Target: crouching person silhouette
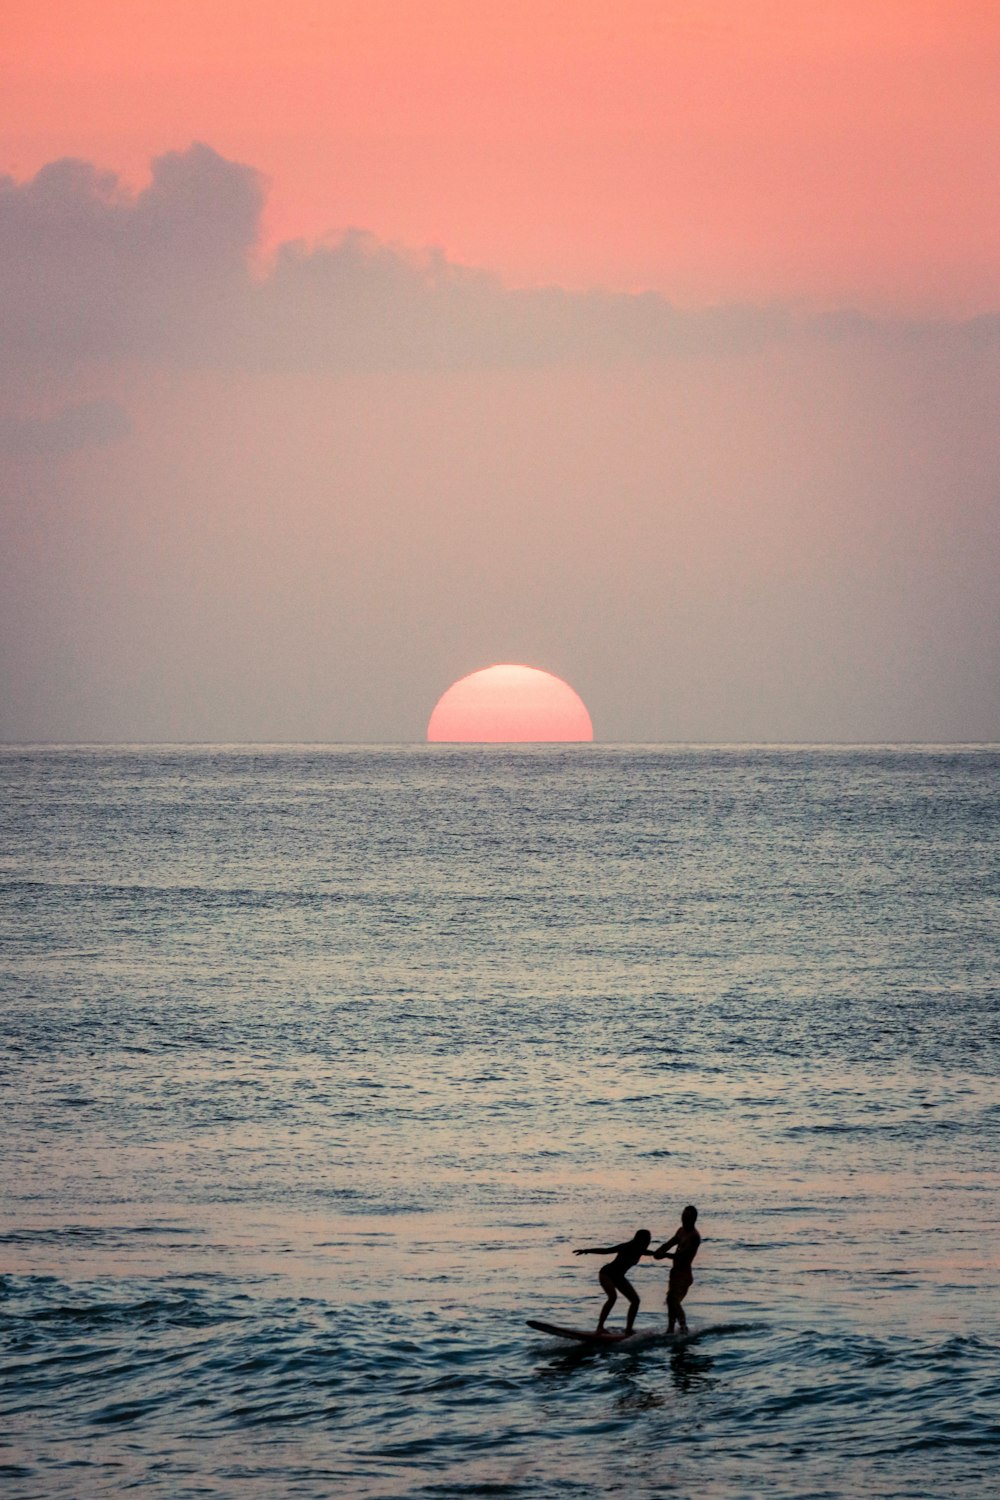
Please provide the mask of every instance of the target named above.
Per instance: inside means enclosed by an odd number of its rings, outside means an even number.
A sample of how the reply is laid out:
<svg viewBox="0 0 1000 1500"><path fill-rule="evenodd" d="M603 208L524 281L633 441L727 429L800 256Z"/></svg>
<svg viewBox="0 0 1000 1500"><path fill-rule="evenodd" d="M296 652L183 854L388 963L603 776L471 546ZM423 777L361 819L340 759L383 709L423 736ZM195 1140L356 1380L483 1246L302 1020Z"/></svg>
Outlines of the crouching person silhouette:
<svg viewBox="0 0 1000 1500"><path fill-rule="evenodd" d="M582 1248L574 1251L575 1255L598 1254L608 1254L615 1257L600 1269L598 1275L600 1284L606 1295L606 1300L601 1310L597 1324L597 1333L603 1333L606 1320L617 1299L619 1292L629 1301L629 1308L625 1330L626 1336L632 1332L641 1299L627 1278L627 1273L638 1264L643 1255L653 1255L649 1248L652 1236L648 1230L643 1229L636 1232L630 1241L615 1246Z"/></svg>

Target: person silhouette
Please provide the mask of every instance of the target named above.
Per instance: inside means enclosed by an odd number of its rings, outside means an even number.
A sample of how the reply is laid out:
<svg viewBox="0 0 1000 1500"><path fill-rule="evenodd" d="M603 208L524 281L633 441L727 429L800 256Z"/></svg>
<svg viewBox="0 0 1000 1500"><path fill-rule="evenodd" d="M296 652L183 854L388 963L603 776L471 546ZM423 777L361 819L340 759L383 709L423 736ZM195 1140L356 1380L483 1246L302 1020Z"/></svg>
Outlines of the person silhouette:
<svg viewBox="0 0 1000 1500"><path fill-rule="evenodd" d="M636 1232L630 1241L610 1247L590 1247L573 1250L575 1255L598 1254L610 1254L615 1258L598 1270L599 1283L606 1294L606 1300L601 1310L597 1325L597 1333L603 1333L606 1319L621 1292L630 1304L626 1322L625 1335L632 1332L640 1302L639 1296L626 1277L626 1273L638 1264L642 1256L653 1254L649 1249L652 1237L648 1230L642 1229Z"/></svg>
<svg viewBox="0 0 1000 1500"><path fill-rule="evenodd" d="M673 1334L677 1325L681 1333L687 1333L687 1322L682 1303L693 1281L692 1264L701 1242L701 1237L695 1226L698 1215L697 1207L689 1204L682 1211L680 1227L671 1238L652 1253L655 1259L669 1258L672 1262L669 1277L666 1298L668 1313L668 1333Z"/></svg>

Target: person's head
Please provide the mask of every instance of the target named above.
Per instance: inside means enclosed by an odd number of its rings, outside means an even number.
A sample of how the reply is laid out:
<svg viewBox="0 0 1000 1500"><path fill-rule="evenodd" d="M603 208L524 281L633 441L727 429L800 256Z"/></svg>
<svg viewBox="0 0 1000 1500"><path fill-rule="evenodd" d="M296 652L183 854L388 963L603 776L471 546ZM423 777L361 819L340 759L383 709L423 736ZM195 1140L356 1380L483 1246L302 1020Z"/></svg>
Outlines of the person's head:
<svg viewBox="0 0 1000 1500"><path fill-rule="evenodd" d="M681 1217L681 1222L684 1227L689 1229L693 1228L698 1216L698 1211L695 1206L690 1204L684 1207Z"/></svg>
<svg viewBox="0 0 1000 1500"><path fill-rule="evenodd" d="M640 1229L635 1234L633 1238L633 1243L645 1250L651 1242L652 1237L651 1232L645 1229Z"/></svg>

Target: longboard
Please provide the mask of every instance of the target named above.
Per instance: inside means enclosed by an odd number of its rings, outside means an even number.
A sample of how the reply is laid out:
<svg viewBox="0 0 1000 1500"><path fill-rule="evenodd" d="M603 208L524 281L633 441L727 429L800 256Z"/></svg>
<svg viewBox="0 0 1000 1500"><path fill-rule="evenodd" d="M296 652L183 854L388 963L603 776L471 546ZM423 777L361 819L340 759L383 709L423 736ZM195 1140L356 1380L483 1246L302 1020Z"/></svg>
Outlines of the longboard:
<svg viewBox="0 0 1000 1500"><path fill-rule="evenodd" d="M539 1331L556 1337L599 1346L603 1346L621 1343L633 1337L635 1333L613 1332L598 1332L594 1329L586 1330L568 1328L538 1320L527 1320L527 1326Z"/></svg>

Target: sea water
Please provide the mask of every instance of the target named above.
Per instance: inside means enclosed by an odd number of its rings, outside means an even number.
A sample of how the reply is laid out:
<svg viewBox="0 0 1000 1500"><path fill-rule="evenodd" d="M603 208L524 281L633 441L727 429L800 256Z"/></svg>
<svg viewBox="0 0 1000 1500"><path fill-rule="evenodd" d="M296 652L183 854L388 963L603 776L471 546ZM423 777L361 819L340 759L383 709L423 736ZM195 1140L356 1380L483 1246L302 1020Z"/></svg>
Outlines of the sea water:
<svg viewBox="0 0 1000 1500"><path fill-rule="evenodd" d="M709 749L558 747L4 749L0 754L3 1203L0 1219L0 1475L6 1496L364 1496L988 1496L1000 1479L1000 1092L1000 752L983 748ZM592 1325L600 1304L596 1257L574 1258L574 1247L613 1244L643 1227L666 1239L692 1201L704 1236L688 1301L691 1338L665 1337L665 1263L638 1267L640 1338L615 1352L559 1344L525 1327L526 1317Z"/></svg>

